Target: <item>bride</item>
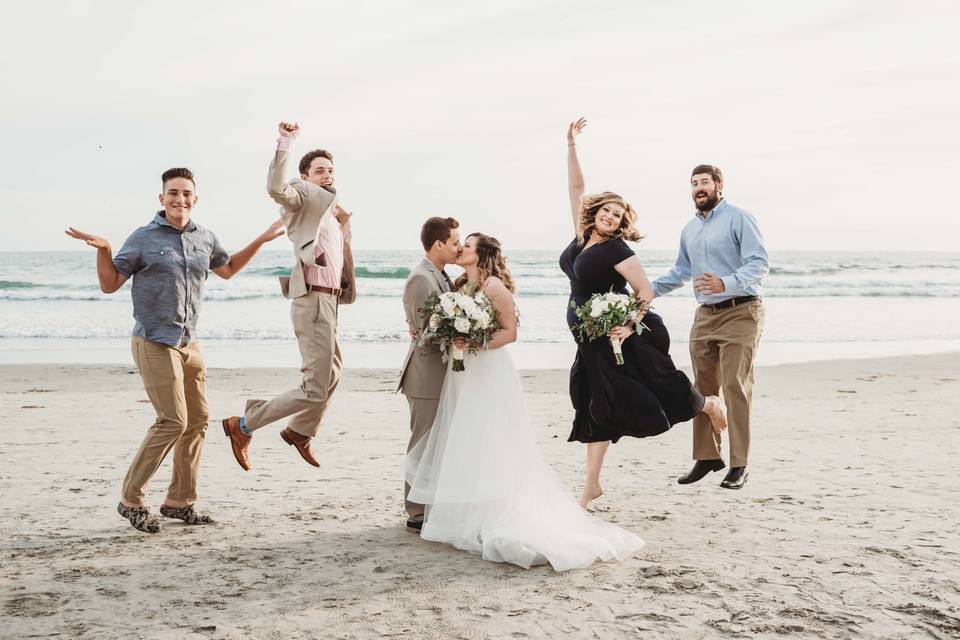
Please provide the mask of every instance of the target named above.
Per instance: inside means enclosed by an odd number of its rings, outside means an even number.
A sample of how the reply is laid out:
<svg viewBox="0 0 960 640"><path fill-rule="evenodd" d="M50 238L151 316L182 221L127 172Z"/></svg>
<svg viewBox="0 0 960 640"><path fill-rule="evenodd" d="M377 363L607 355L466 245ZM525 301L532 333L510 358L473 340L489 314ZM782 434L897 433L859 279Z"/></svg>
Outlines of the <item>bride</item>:
<svg viewBox="0 0 960 640"><path fill-rule="evenodd" d="M591 516L581 508L543 458L528 420L520 378L505 345L517 340L517 314L513 296L514 286L498 240L482 234L468 235L457 264L466 269L454 288L476 287L487 295L497 313L500 329L492 335L486 350L466 357L465 372L447 371L436 416L431 432L410 450L405 461L405 478L411 488L408 500L426 505L421 537L480 554L486 560L511 563L524 567L548 563L557 571L587 567L597 560L609 561L627 558L644 544L637 535Z"/></svg>

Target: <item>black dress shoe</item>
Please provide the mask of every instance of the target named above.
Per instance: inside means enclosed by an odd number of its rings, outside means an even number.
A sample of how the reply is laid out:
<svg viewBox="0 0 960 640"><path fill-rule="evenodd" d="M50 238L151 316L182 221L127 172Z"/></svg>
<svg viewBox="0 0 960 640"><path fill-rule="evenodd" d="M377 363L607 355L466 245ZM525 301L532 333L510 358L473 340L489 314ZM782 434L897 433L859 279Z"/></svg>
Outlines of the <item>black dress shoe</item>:
<svg viewBox="0 0 960 640"><path fill-rule="evenodd" d="M421 521L415 521L409 520L406 522L406 526L408 529L412 529L418 532L420 532L422 528L423 522Z"/></svg>
<svg viewBox="0 0 960 640"><path fill-rule="evenodd" d="M731 467L731 468L719 486L729 489L741 489L745 484L748 478L748 472L746 467Z"/></svg>
<svg viewBox="0 0 960 640"><path fill-rule="evenodd" d="M722 459L715 459L713 460L697 460L692 469L686 474L677 479L678 484L689 484L697 482L707 475L708 473L718 471L726 467Z"/></svg>

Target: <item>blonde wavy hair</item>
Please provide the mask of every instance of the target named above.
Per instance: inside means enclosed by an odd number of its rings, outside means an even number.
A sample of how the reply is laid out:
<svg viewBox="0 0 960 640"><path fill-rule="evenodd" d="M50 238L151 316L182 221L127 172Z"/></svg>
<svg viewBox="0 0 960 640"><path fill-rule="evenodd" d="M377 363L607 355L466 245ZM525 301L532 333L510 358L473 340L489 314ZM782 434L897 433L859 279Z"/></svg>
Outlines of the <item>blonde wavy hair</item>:
<svg viewBox="0 0 960 640"><path fill-rule="evenodd" d="M465 239L476 238L475 250L478 256L479 286L492 276L499 278L511 293L516 293L516 288L506 257L503 255L500 242L495 238L481 233L472 233ZM455 283L455 289L459 289L467 284L467 276L464 272Z"/></svg>
<svg viewBox="0 0 960 640"><path fill-rule="evenodd" d="M583 196L581 206L579 220L578 240L580 245L583 246L596 228L596 217L601 208L607 204L618 204L625 210L620 225L609 239L621 238L631 241L637 241L644 238L635 227L637 215L632 206L616 193L610 192Z"/></svg>

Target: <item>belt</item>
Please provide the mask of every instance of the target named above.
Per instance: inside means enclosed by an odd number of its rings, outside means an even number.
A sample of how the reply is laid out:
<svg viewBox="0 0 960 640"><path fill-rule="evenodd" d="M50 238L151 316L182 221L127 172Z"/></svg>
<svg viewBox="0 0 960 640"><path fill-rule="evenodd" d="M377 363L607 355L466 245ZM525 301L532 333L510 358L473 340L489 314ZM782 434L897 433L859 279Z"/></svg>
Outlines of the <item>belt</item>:
<svg viewBox="0 0 960 640"><path fill-rule="evenodd" d="M714 310L720 310L730 308L739 305L754 301L759 300L759 296L742 296L733 298L714 304L704 304L701 306Z"/></svg>
<svg viewBox="0 0 960 640"><path fill-rule="evenodd" d="M328 293L337 296L341 296L342 289L335 289L323 286L315 285L310 285L309 290L312 292Z"/></svg>

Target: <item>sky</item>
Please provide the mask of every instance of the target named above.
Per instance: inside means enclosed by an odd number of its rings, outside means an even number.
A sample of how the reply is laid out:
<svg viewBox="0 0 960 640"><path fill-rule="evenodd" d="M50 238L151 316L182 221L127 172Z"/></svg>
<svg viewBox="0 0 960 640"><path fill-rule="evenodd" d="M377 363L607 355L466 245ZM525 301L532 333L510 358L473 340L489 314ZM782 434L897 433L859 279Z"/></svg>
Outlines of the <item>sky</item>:
<svg viewBox="0 0 960 640"><path fill-rule="evenodd" d="M279 120L297 121L302 130L293 158L317 146L333 151L341 203L352 213L356 249L417 249L420 223L431 215L455 216L466 230L496 235L508 249L563 249L573 234L566 192L566 126L580 114L590 121L578 144L589 191L613 190L624 196L638 210L643 249L674 249L692 210L688 174L702 161L722 167L727 199L756 214L770 250L956 251L960 138L960 2L834 1L789 2L643 1L580 2L411 0L392 2L76 2L4 3L0 11L1 136L0 189L5 205L0 250L76 250L84 247L62 233L68 225L109 238L115 248L156 211L162 171L174 165L194 169L200 198L193 219L213 230L229 250L244 245L277 216L264 186Z"/></svg>

